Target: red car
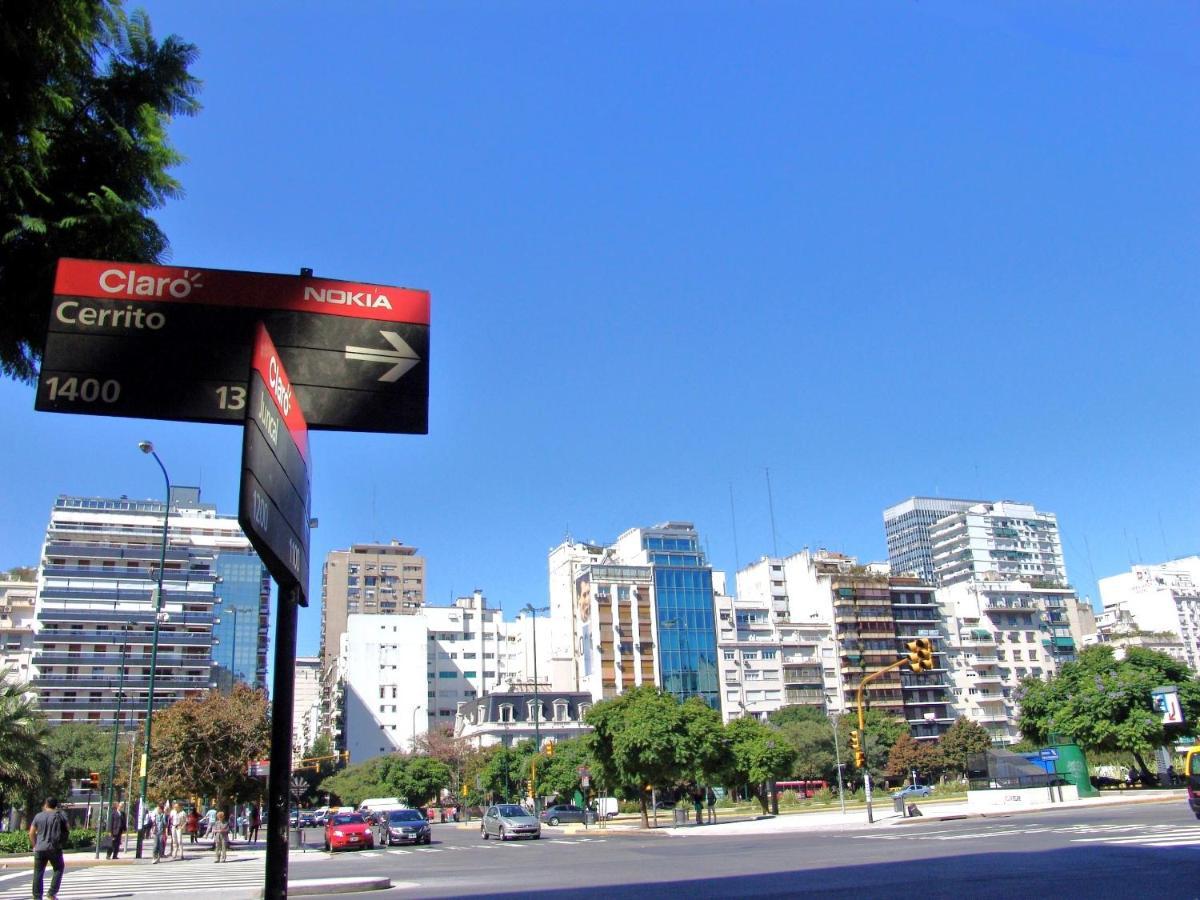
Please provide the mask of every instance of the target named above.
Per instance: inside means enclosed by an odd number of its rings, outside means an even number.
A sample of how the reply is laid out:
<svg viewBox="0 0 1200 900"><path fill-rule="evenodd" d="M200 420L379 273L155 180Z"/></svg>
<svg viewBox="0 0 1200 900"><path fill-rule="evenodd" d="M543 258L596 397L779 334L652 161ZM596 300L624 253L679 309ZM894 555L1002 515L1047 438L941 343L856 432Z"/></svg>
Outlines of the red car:
<svg viewBox="0 0 1200 900"><path fill-rule="evenodd" d="M362 815L358 813L337 813L329 817L325 826L324 850L331 852L340 849L359 848L374 849L374 837L371 828Z"/></svg>

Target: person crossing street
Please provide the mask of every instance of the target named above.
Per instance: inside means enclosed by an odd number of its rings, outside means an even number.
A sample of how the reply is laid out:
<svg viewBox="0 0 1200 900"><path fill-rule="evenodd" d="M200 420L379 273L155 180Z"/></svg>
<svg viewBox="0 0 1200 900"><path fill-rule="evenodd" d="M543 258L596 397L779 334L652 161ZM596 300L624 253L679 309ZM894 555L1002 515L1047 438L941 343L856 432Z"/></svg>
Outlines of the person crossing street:
<svg viewBox="0 0 1200 900"><path fill-rule="evenodd" d="M32 846L34 859L32 889L33 900L42 900L43 896L45 867L49 864L53 870L48 897L52 900L56 900L64 874L65 866L62 850L66 847L69 831L68 823L64 814L59 810L56 798L50 797L45 800L43 810L34 817L29 830L29 839Z"/></svg>

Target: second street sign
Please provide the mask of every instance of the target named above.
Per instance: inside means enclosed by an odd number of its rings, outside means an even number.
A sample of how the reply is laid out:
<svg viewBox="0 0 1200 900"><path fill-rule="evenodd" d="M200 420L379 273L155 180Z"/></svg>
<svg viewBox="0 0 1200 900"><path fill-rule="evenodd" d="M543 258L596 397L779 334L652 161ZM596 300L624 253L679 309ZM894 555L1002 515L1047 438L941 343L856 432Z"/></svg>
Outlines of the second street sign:
<svg viewBox="0 0 1200 900"><path fill-rule="evenodd" d="M310 526L310 489L311 467L305 418L296 394L265 326L258 325L249 380L248 406L244 428L241 487L238 519L243 529L278 584L298 586L302 604L307 606L307 591Z"/></svg>
<svg viewBox="0 0 1200 900"><path fill-rule="evenodd" d="M239 423L246 417L249 385L246 379L256 324L265 323L291 376L311 429L404 433L428 433L429 338L429 295L425 291L299 276L62 259L59 264L35 406L39 410L195 421Z"/></svg>

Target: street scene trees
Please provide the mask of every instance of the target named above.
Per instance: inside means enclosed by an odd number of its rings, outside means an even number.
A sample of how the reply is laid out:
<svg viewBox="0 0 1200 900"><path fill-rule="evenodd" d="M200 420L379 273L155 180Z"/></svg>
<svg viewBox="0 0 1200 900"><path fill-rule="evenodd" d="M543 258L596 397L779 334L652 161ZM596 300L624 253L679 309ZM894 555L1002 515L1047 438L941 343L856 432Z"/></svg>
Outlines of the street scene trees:
<svg viewBox="0 0 1200 900"><path fill-rule="evenodd" d="M1128 647L1120 659L1112 647L1100 645L1086 648L1075 661L1067 663L1048 681L1029 679L1022 684L1020 725L1023 735L1036 742L1048 742L1057 737L1077 742L1084 751L1118 752L1130 755L1145 780L1151 777L1146 757L1155 750L1187 732L1186 725L1163 725L1162 712L1153 708L1152 693L1156 687L1176 685L1186 723L1195 723L1200 712L1200 684L1188 667L1167 654L1138 647Z"/></svg>
<svg viewBox="0 0 1200 900"><path fill-rule="evenodd" d="M168 171L183 160L166 139L171 118L196 113L199 82L189 71L197 56L196 47L172 35L158 42L145 12L126 13L119 0L68 0L64 2L6 5L0 43L0 96L6 98L0 116L0 300L5 313L0 319L0 371L25 380L34 375L46 328L47 303L59 257L159 261L168 248L167 237L148 214L182 189Z"/></svg>

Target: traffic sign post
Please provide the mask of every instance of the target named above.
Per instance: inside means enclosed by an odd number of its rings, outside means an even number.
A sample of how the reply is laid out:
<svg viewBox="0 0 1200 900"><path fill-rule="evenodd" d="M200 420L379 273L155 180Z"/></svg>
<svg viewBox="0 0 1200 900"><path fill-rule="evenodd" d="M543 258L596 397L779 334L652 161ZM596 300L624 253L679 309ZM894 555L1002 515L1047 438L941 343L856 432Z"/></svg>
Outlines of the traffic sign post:
<svg viewBox="0 0 1200 900"><path fill-rule="evenodd" d="M297 606L307 604L309 537L309 492L311 465L306 421L293 384L265 325L257 324L249 374L246 415L244 425L239 523L278 585L276 648L272 694L271 757L275 762L268 774L268 815L265 898L285 898L287 894L291 757Z"/></svg>
<svg viewBox="0 0 1200 900"><path fill-rule="evenodd" d="M37 410L238 424L247 416L249 365L257 323L266 324L293 379L310 429L424 434L428 431L429 295L426 291L298 276L64 259L59 264L35 406Z"/></svg>
<svg viewBox="0 0 1200 900"><path fill-rule="evenodd" d="M43 411L235 424L244 424L239 522L278 585L272 707L271 760L252 763L250 772L268 777L268 818L265 898L285 898L287 891L288 803L298 605L307 605L309 554L311 466L308 429L423 434L428 432L429 338L430 311L427 291L317 278L307 269L297 276L113 262L60 259L34 407Z"/></svg>

